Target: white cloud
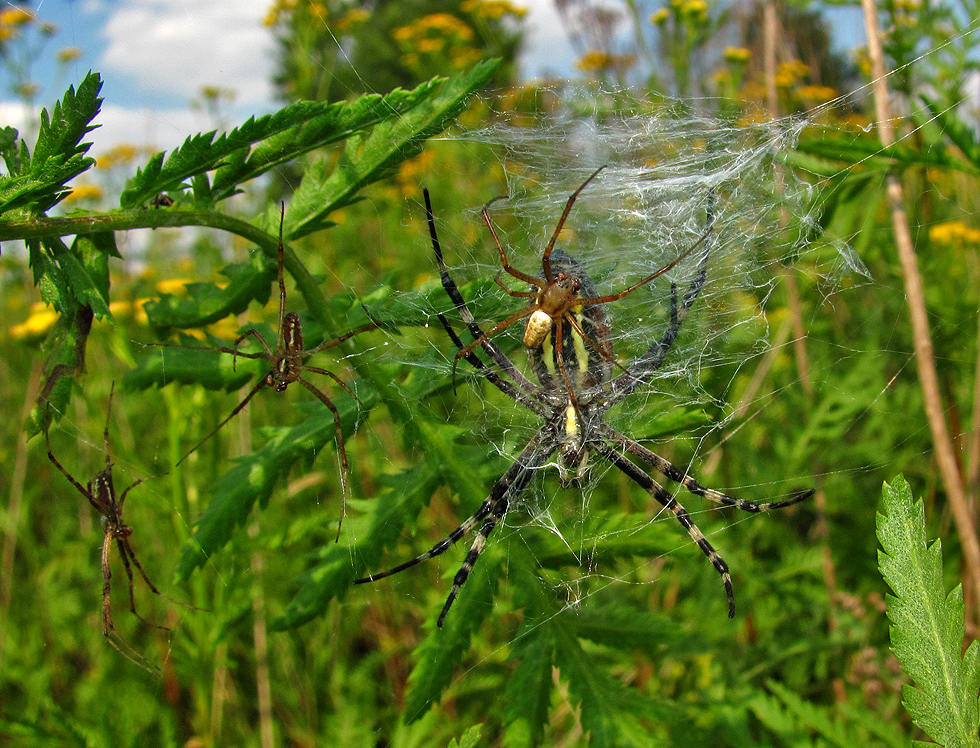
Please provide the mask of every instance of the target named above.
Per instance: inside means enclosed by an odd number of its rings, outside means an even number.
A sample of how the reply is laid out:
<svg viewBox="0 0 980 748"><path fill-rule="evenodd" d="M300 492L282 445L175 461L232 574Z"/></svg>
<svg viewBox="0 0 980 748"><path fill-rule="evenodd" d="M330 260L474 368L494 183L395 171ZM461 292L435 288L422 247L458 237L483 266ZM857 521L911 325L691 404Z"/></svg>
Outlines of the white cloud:
<svg viewBox="0 0 980 748"><path fill-rule="evenodd" d="M16 128L21 136L24 135L29 121L36 120L37 114L32 112L26 105L20 102L0 101L0 127L12 127Z"/></svg>
<svg viewBox="0 0 980 748"><path fill-rule="evenodd" d="M101 69L105 72L128 77L137 97L142 89L145 93L176 95L187 101L198 96L202 86L215 86L236 91L236 104L245 105L267 104L272 98L271 82L273 39L271 31L261 23L268 9L268 0L125 0L113 11L104 28L107 45L100 60Z"/></svg>
<svg viewBox="0 0 980 748"><path fill-rule="evenodd" d="M87 135L86 140L93 143L90 153L97 156L114 146L122 143L157 150L170 150L181 144L187 136L205 130L215 129L204 122L201 114L187 110L162 110L151 108L131 108L105 103L95 122L101 126Z"/></svg>

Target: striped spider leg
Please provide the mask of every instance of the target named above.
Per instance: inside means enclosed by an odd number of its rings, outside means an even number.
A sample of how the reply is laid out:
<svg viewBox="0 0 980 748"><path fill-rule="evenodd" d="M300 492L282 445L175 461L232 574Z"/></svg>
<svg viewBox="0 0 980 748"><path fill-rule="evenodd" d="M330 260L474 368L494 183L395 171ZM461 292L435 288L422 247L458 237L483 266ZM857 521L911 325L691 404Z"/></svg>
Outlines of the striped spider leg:
<svg viewBox="0 0 980 748"><path fill-rule="evenodd" d="M813 490L799 492L781 501L761 504L736 498L703 486L684 471L606 424L607 411L653 377L677 338L682 323L705 283L710 247L709 237L714 209L709 195L707 229L695 276L680 299L675 285L671 286L669 322L663 335L613 380L611 363L612 343L608 321L592 281L575 259L557 248L548 255L552 268L572 279L583 294L578 325L553 325L545 334L543 344L530 348L532 368L538 383L528 380L491 340L491 332L484 332L473 316L446 267L436 232L428 191L424 192L431 239L443 286L475 341L465 346L446 318L438 317L462 357L499 390L541 417L542 425L494 487L476 512L428 551L389 570L355 580L355 585L378 581L444 553L465 535L476 529L475 538L457 574L436 624L441 626L494 529L527 486L535 473L556 455L561 483L575 486L583 476L590 451L601 455L674 515L722 577L727 597L729 618L734 616L734 594L729 568L673 494L651 477L631 456L693 494L711 501L754 513L790 506L812 496ZM497 367L489 366L475 354L479 346ZM574 378L562 373L562 368L577 373Z"/></svg>
<svg viewBox="0 0 980 748"><path fill-rule="evenodd" d="M134 530L123 521L124 503L130 491L142 483L144 479L138 479L125 488L117 497L113 479L109 440L109 427L114 389L114 384L110 392L106 425L103 433L104 441L105 467L86 487L72 476L53 454L48 431L44 430L48 457L55 466L100 515L104 532L101 556L101 566L103 581L102 629L105 640L130 661L151 671L144 658L131 647L115 630L111 610L111 552L114 540L118 548L128 579L130 610L141 622L167 631L167 627L151 623L137 612L135 603L133 565L137 569L144 582L154 594L189 609L197 610L197 608L171 598L160 592L150 579L138 559L129 540Z"/></svg>
<svg viewBox="0 0 980 748"><path fill-rule="evenodd" d="M338 541L345 512L349 468L339 411L331 399L316 386L302 376L303 371L328 377L357 400L357 396L345 382L328 370L304 363L305 359L324 350L334 347L359 334L377 328L377 323L373 322L309 349L305 349L300 319L295 312L286 312L286 293L284 279L284 255L283 228L285 204L281 208L278 253L279 314L275 350L256 329L249 329L236 340L233 347L216 347L208 349L233 354L233 368L239 357L265 360L272 368L251 390L223 421L193 447L178 461L178 465L198 449L247 406L250 400L263 389L270 387L277 392L284 392L291 383L298 383L311 393L331 411L335 424L337 449L341 464L342 505L337 533ZM238 349L251 337L264 349L258 352L243 352Z"/></svg>

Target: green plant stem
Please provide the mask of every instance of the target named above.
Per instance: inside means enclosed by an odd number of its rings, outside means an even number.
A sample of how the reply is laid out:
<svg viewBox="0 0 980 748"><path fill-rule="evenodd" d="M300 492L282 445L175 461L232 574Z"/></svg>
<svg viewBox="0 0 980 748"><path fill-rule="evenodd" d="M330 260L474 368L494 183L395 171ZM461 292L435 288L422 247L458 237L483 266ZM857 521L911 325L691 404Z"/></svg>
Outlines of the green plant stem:
<svg viewBox="0 0 980 748"><path fill-rule="evenodd" d="M276 259L278 250L278 235L269 233L243 220L216 211L192 211L140 209L99 215L0 221L0 241L26 240L75 235L83 235L146 228L178 228L188 226L201 226L223 230L241 237L257 245L271 258ZM315 280L291 248L286 246L284 250L284 267L292 277L311 312L333 333L326 299Z"/></svg>

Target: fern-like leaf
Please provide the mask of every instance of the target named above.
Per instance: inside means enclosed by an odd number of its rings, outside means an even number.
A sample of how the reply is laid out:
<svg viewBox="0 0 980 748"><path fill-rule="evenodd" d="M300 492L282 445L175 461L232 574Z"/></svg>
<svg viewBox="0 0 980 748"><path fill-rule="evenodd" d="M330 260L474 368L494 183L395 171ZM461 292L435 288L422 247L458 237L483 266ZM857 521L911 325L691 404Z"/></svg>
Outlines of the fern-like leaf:
<svg viewBox="0 0 980 748"><path fill-rule="evenodd" d="M240 460L210 487L211 500L204 514L196 524L193 537L185 546L176 571L177 580L183 580L228 542L236 528L245 523L255 503L265 506L279 482L287 477L291 468L298 463L310 464L328 442L336 437L335 423L331 412L317 404L312 415L295 427L278 429L266 445ZM354 431L358 404L349 396L343 395L333 399L341 417L342 430L346 436ZM369 391L358 395L364 408L373 407L375 399Z"/></svg>
<svg viewBox="0 0 980 748"><path fill-rule="evenodd" d="M355 137L348 140L337 164L328 174L326 165L317 164L307 172L288 207L286 223L290 228L290 238L297 238L321 229L330 213L352 203L362 188L391 174L398 164L420 152L425 140L443 131L464 108L471 95L486 83L499 61L491 60L477 65L468 73L451 78L441 86L427 89L427 97L403 116L388 119L376 126L367 138Z"/></svg>
<svg viewBox="0 0 980 748"><path fill-rule="evenodd" d="M39 132L33 155L21 141L18 149L16 129L5 128L0 144L4 160L10 173L0 179L0 213L19 208L28 208L34 214L44 213L70 192L67 182L88 169L95 160L85 155L92 144L81 142L85 135L96 127L90 123L100 111L102 99L98 95L102 86L100 75L89 72L77 88L70 87L61 101L56 103L50 116L46 110L41 110Z"/></svg>
<svg viewBox="0 0 980 748"><path fill-rule="evenodd" d="M980 707L977 700L980 689L980 644L973 642L961 658L965 630L962 586L947 595L943 587L941 545L938 539L929 546L925 532L923 501L914 502L908 483L900 475L892 485L885 483L883 491L884 514L877 514L877 531L880 544L879 565L884 578L895 594L887 599L892 649L917 686L904 686L903 693L905 706L917 725L939 744L951 748L979 747Z"/></svg>

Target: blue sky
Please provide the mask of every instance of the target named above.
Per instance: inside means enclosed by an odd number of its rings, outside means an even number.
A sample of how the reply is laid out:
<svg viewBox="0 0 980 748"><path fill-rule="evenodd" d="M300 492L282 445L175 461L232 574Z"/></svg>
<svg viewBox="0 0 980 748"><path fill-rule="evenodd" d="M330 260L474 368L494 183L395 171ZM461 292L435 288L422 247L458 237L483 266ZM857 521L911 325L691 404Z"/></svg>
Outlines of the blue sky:
<svg viewBox="0 0 980 748"><path fill-rule="evenodd" d="M170 150L190 134L220 126L235 126L248 117L277 109L270 81L273 71L274 39L262 22L273 0L42 0L37 7L41 19L57 25L57 34L48 43L33 71L33 79L47 86L37 100L48 108L70 83L78 83L89 69L100 72L104 80L101 128L92 134L94 155L119 142ZM552 0L522 0L529 11L526 23L529 32L522 67L527 78L571 70L576 56L561 25ZM234 91L234 99L222 105L222 124L191 105L206 85ZM25 114L9 93L9 85L0 72L0 123L22 128ZM53 60L56 52L65 47L79 47L82 56L60 71Z"/></svg>

